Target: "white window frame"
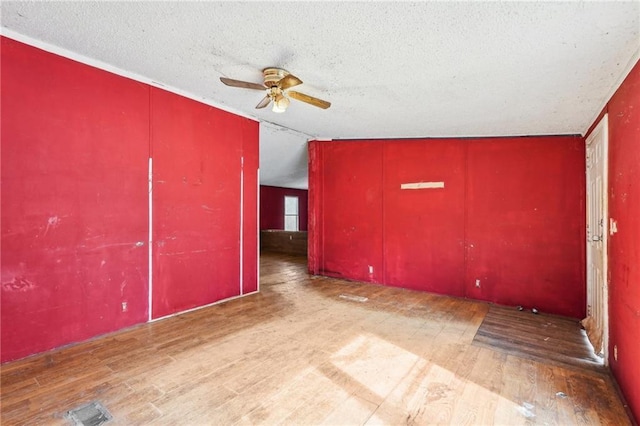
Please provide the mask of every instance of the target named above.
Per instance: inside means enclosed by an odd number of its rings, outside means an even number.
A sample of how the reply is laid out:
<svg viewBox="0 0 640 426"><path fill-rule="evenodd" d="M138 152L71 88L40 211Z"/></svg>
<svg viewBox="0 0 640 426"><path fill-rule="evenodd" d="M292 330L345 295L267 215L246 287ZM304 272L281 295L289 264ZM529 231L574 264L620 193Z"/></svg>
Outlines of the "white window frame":
<svg viewBox="0 0 640 426"><path fill-rule="evenodd" d="M299 196L284 196L284 230L288 231L292 231L296 232L299 231ZM287 211L287 199L296 199L296 210L295 214ZM287 229L287 218L292 218L290 217L295 217L295 229Z"/></svg>

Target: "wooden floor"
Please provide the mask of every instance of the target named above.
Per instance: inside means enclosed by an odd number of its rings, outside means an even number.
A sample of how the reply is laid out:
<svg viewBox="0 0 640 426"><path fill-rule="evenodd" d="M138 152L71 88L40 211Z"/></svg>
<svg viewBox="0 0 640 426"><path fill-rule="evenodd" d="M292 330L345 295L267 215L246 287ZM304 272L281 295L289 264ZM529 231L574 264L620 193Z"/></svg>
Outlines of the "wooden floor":
<svg viewBox="0 0 640 426"><path fill-rule="evenodd" d="M592 372L599 371L606 374L606 369L601 359L594 353L578 320L550 315L535 315L529 310L520 311L511 307L492 305L489 310L475 336L473 343L482 346L549 364L553 364L575 369L585 369Z"/></svg>
<svg viewBox="0 0 640 426"><path fill-rule="evenodd" d="M473 341L490 308L488 304L398 289L307 276L305 259L263 254L261 261L261 293L149 324L1 366L1 424L68 424L64 412L91 401L99 401L113 414L113 424L184 424L188 425L277 424L505 424L603 424L620 425L631 424L608 376L603 370L565 366L520 356L510 347ZM550 336L549 326L527 330L541 339ZM561 334L568 331L554 327Z"/></svg>

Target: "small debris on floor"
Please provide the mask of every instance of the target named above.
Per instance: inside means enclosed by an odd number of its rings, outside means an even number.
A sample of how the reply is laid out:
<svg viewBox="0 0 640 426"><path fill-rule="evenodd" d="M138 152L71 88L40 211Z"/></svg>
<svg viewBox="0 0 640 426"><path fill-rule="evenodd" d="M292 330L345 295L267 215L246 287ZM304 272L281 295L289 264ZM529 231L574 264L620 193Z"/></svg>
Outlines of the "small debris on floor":
<svg viewBox="0 0 640 426"><path fill-rule="evenodd" d="M531 310L533 314L538 314L539 311L534 307L535 308L531 308L533 309Z"/></svg>
<svg viewBox="0 0 640 426"><path fill-rule="evenodd" d="M565 398L568 396L563 392L560 391L556 393L556 396L561 398Z"/></svg>
<svg viewBox="0 0 640 426"><path fill-rule="evenodd" d="M368 298L366 297L354 295L344 294L340 294L339 297L343 299L359 302L367 302L368 300Z"/></svg>
<svg viewBox="0 0 640 426"><path fill-rule="evenodd" d="M523 306L517 306L517 310L519 311L523 311L524 310Z"/></svg>
<svg viewBox="0 0 640 426"><path fill-rule="evenodd" d="M543 340L546 341L550 340L549 339L549 337L547 337Z"/></svg>
<svg viewBox="0 0 640 426"><path fill-rule="evenodd" d="M535 412L534 414L535 407L534 405L527 402L523 402L522 406L518 407L519 412L525 417L527 418L531 418L535 417Z"/></svg>

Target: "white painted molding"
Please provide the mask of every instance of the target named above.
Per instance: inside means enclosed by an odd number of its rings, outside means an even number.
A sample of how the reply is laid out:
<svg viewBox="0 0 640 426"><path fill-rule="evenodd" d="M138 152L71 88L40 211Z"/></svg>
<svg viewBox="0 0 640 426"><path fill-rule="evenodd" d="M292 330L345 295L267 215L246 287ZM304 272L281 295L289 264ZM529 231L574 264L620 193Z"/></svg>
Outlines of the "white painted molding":
<svg viewBox="0 0 640 426"><path fill-rule="evenodd" d="M239 159L241 160L240 181L240 213L239 222L240 220L239 239L240 242L239 247L239 287L240 295L244 295L244 284L243 280L244 266L244 155Z"/></svg>
<svg viewBox="0 0 640 426"><path fill-rule="evenodd" d="M153 304L153 162L151 156L148 160L148 217L149 223L148 230L148 323L153 320L152 312Z"/></svg>
<svg viewBox="0 0 640 426"><path fill-rule="evenodd" d="M256 275L256 292L260 292L260 240L261 236L260 231L260 169L258 166L257 173L257 192L256 196L257 204L256 227L256 232L257 236L256 243L256 254L257 258Z"/></svg>

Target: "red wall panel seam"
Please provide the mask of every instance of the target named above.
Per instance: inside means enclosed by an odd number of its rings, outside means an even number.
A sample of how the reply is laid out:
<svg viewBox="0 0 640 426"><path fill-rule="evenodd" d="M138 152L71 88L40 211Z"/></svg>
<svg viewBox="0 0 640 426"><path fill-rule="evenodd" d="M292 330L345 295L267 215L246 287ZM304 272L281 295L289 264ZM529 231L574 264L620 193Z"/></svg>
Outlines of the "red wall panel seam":
<svg viewBox="0 0 640 426"><path fill-rule="evenodd" d="M381 181L382 183L381 200L382 231L381 240L382 245L381 250L382 255L381 264L382 273L380 282L384 285L386 285L386 263L385 259L386 247L386 242L385 238L386 234L386 215L385 192L385 164L386 144L382 146L381 163L380 167L382 176Z"/></svg>
<svg viewBox="0 0 640 426"><path fill-rule="evenodd" d="M325 210L325 175L323 171L325 166L324 160L325 154L325 149L326 145L322 143L319 143L318 147L322 148L319 151L322 168L317 170L322 170L322 172L317 171L317 173L320 173L321 183L321 194L322 196L321 201L318 205L321 213L322 225L322 237L320 241L321 245L321 253L319 265L319 271L325 271L326 267L325 257L325 218L326 214Z"/></svg>
<svg viewBox="0 0 640 426"><path fill-rule="evenodd" d="M465 297L468 297L469 277L467 276L468 272L468 266L469 246L467 230L468 224L468 213L467 209L468 199L468 171L469 167L468 152L469 143L465 140L463 147L464 162L463 201L462 199L463 207L463 242L462 240L464 257L463 258L464 271L463 278L463 293Z"/></svg>
<svg viewBox="0 0 640 426"><path fill-rule="evenodd" d="M244 270L244 233L244 154L243 150L244 138L242 138L241 146L240 169L240 196L239 239L239 289L240 295L244 294L243 290Z"/></svg>

